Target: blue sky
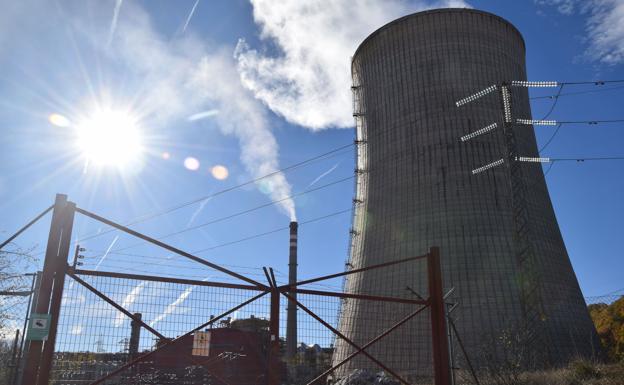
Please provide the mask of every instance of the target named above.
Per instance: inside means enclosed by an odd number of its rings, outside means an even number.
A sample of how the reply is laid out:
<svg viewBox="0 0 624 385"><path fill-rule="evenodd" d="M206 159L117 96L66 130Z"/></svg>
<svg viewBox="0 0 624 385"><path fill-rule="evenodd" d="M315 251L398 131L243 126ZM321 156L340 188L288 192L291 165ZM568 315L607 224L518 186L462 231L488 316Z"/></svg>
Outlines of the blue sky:
<svg viewBox="0 0 624 385"><path fill-rule="evenodd" d="M382 0L285 2L278 8L272 1L43 1L28 0L4 4L0 21L0 144L0 232L10 234L52 202L56 192L66 193L79 206L123 223L194 200L199 202L132 226L157 238L317 187L323 188L255 211L166 238L168 242L189 251L208 249L198 255L261 279L260 266L274 266L281 274L287 271L288 232L283 230L235 244L221 245L287 226L293 211L302 222L350 209L353 192L353 148L345 149L257 184L252 184L209 199L199 199L353 142L350 96L349 59L358 43L376 28L401 15L446 4L465 5L499 14L517 26L526 38L528 79L569 81L624 78L624 33L621 28L605 28L624 24L624 3L618 0L458 1L451 2ZM621 193L624 189L623 162L556 163L546 176L550 193L568 250L585 296L593 296L621 288L624 204ZM142 134L144 151L140 159L120 167L104 167L87 161L76 144L75 126L87 120L94 109L109 108L131 112ZM180 274L199 279L215 276L208 270L143 244L119 251L137 242L113 231L80 243L86 250L85 267L139 273ZM343 270L346 256L351 215L346 212L300 226L300 276L309 277ZM619 125L579 126L564 126L543 154L554 157L623 156L624 132ZM621 119L624 88L610 91L561 97L551 118L564 120ZM44 221L19 239L20 247L45 246L48 221ZM78 240L105 228L81 218L75 224L74 239ZM535 118L549 111L551 101L538 99L532 103ZM68 128L49 123L50 114L61 114L72 123ZM550 138L554 128L536 128L541 145ZM593 86L565 88L563 92L594 91ZM169 258L155 266L153 257Z"/></svg>

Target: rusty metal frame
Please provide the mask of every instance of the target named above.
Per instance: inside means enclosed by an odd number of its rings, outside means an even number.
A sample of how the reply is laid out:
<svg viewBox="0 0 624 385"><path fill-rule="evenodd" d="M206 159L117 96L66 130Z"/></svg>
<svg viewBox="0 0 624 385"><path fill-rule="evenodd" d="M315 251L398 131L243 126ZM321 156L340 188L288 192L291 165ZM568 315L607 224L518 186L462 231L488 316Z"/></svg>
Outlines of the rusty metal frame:
<svg viewBox="0 0 624 385"><path fill-rule="evenodd" d="M359 354L364 355L402 383L408 385L407 381L365 350L426 309L430 307L433 349L434 375L436 385L449 385L449 362L448 345L444 335L446 330L442 281L438 248L431 248L427 254L388 262L334 274L314 278L279 286L272 268L263 268L269 286L213 263L88 211L77 207L64 196L59 194L56 203L37 217L2 244L4 245L54 208L44 268L45 283L40 290L46 309L52 316L50 338L39 352L44 354L29 357L26 367L30 376L34 373L38 385L47 384L51 365L65 276L69 276L100 298L161 339L164 343L153 350L137 357L90 384L97 385L102 383L160 351L168 348L190 335L268 294L271 296L270 327L270 344L266 379L269 385L279 385L279 373L274 372L272 357L279 354L279 300L282 295L357 350L307 384L312 385ZM165 282L190 285L216 287L255 291L260 293L211 319L207 322L174 339L167 338L82 279L78 275ZM165 277L74 269L66 264L73 221L76 212L91 218L181 256L243 281L248 284L237 284L218 282L209 282ZM321 296L399 303L422 306L361 347L291 296L292 292ZM428 268L429 298L409 299L393 297L314 290L299 288L304 285L413 261L427 259Z"/></svg>
<svg viewBox="0 0 624 385"><path fill-rule="evenodd" d="M389 334L396 329L401 326L428 307L428 305L424 305L401 320L379 335L348 356L340 362L335 365L313 379L306 385L311 385L315 383L331 373L359 354L363 352L363 350L371 346Z"/></svg>
<svg viewBox="0 0 624 385"><path fill-rule="evenodd" d="M401 382L407 385L411 384L408 382L399 375L382 363L377 359L365 351L351 340L312 311L288 294L289 293L282 292L282 296L283 295L291 302L295 304L309 315L331 331L350 345L359 351L368 358L375 363L381 368L393 376Z"/></svg>
<svg viewBox="0 0 624 385"><path fill-rule="evenodd" d="M357 273L403 263L428 258L429 254L424 255L416 256L374 265L369 266L340 273L333 274L319 277L306 280L300 281L294 284L289 284L283 285L278 288L282 289L284 288L291 292L295 287L307 284L314 283L321 281L340 277Z"/></svg>
<svg viewBox="0 0 624 385"><path fill-rule="evenodd" d="M252 279L198 257L192 254L148 236L100 216L83 209L76 207L76 212L77 212L105 224L127 233L145 241L153 244L181 256L212 268L216 270L261 288L266 289L266 286Z"/></svg>
<svg viewBox="0 0 624 385"><path fill-rule="evenodd" d="M144 322L141 318L137 317L95 288L80 278L73 273L69 272L67 274L78 283L87 289L122 313L131 319L136 322L156 336L163 340L168 339L166 337L150 326Z"/></svg>
<svg viewBox="0 0 624 385"><path fill-rule="evenodd" d="M113 371L89 384L90 385L95 385L100 384L114 376L131 367L158 352L172 346L186 337L212 324L222 318L257 300L267 294L267 292L262 292L255 296L224 312L205 323L178 337L174 339L164 339L164 344L149 352L142 355L118 368Z"/></svg>
<svg viewBox="0 0 624 385"><path fill-rule="evenodd" d="M204 281L184 279L144 275L102 271L76 269L74 270L70 270L71 273L78 275L104 277L135 280L159 282L181 284L199 286L213 287L237 289L257 291L268 291L265 289L259 288L258 286L208 281Z"/></svg>

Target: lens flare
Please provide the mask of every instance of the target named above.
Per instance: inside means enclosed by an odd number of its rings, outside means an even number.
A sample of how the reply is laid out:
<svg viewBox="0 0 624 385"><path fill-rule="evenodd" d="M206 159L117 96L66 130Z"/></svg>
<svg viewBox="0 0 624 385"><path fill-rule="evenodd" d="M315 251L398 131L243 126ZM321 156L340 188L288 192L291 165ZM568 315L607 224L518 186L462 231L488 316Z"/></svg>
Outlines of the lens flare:
<svg viewBox="0 0 624 385"><path fill-rule="evenodd" d="M188 169L188 170L195 171L199 169L200 165L200 164L199 160L193 157L187 157L184 161L184 167Z"/></svg>
<svg viewBox="0 0 624 385"><path fill-rule="evenodd" d="M211 168L211 173L214 178L218 180L223 180L227 179L229 175L229 171L228 170L225 166L221 165L215 165L215 166Z"/></svg>
<svg viewBox="0 0 624 385"><path fill-rule="evenodd" d="M171 156L169 152L163 152L161 155L162 159L164 160L168 160L172 157Z"/></svg>
<svg viewBox="0 0 624 385"><path fill-rule="evenodd" d="M61 127L69 127L71 124L70 120L66 117L62 115L55 113L53 113L49 115L48 120L50 123L56 126Z"/></svg>

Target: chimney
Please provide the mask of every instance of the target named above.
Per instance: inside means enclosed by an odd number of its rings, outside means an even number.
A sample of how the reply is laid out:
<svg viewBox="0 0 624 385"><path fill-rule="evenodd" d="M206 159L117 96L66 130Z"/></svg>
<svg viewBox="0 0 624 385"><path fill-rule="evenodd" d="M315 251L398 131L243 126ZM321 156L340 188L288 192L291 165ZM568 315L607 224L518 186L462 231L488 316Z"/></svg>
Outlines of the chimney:
<svg viewBox="0 0 624 385"><path fill-rule="evenodd" d="M142 326L141 323L133 320L131 322L131 333L129 343L129 351L128 360L129 362L133 360L138 356L140 339L140 331ZM135 318L138 320L142 319L142 313L134 313Z"/></svg>
<svg viewBox="0 0 624 385"><path fill-rule="evenodd" d="M286 350L287 357L292 357L296 354L297 348L297 309L296 305L288 301L287 310ZM298 222L290 222L289 260L289 284L295 284L297 281L297 246L298 226ZM290 295L296 299L297 295L291 291Z"/></svg>

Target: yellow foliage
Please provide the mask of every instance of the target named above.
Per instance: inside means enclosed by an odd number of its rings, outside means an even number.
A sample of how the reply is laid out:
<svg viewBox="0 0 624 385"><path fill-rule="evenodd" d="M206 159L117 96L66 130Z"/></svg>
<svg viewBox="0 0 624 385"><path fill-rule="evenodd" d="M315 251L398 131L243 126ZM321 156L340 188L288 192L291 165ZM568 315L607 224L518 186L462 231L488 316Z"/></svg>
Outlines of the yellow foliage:
<svg viewBox="0 0 624 385"><path fill-rule="evenodd" d="M621 298L609 305L602 303L589 305L588 309L595 325L602 344L611 359L618 361L624 360L624 295Z"/></svg>

